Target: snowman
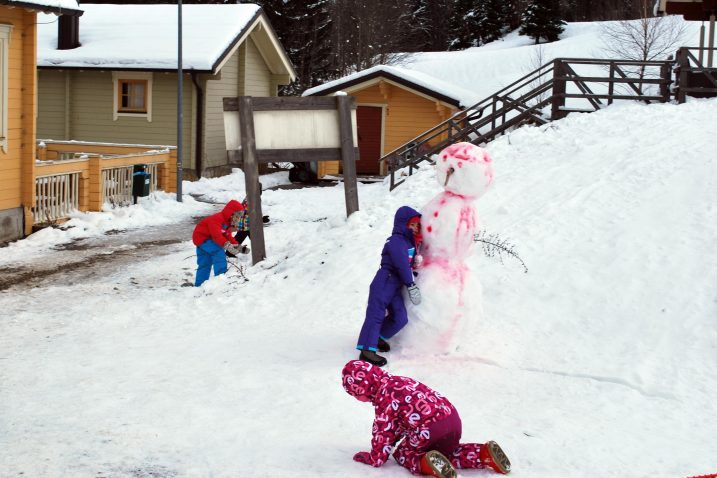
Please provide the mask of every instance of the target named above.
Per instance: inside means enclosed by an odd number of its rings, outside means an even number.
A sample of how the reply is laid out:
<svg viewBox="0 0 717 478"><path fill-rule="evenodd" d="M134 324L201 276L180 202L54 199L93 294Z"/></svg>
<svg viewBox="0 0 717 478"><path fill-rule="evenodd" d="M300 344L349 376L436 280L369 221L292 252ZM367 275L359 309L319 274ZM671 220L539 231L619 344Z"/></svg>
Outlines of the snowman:
<svg viewBox="0 0 717 478"><path fill-rule="evenodd" d="M416 283L420 289L422 298L420 305L413 305L407 300L409 323L400 336L401 348L407 353L442 354L455 352L459 348L461 338L470 327L482 317L481 284L465 262L473 251L475 235L477 231L477 217L474 201L485 193L493 179L492 161L487 151L470 143L462 142L451 145L434 157L437 180L444 190L433 198L421 211L423 242L421 249L422 263L418 269Z"/></svg>

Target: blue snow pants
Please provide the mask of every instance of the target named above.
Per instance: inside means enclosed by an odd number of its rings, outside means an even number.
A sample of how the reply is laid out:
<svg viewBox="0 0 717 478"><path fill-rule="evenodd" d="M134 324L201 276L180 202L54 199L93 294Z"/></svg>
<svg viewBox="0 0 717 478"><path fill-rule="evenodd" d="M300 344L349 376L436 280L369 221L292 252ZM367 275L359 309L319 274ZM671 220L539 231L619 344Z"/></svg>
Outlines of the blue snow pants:
<svg viewBox="0 0 717 478"><path fill-rule="evenodd" d="M213 266L215 276L223 274L227 271L227 262L224 249L216 244L213 240L209 239L196 248L197 262L197 269L195 283L196 288L209 279L210 273Z"/></svg>
<svg viewBox="0 0 717 478"><path fill-rule="evenodd" d="M401 294L403 285L397 275L393 274L386 269L380 267L370 286L368 302L365 319L358 340L357 349L377 351L379 336L384 339L389 339L401 330L408 322L407 312Z"/></svg>

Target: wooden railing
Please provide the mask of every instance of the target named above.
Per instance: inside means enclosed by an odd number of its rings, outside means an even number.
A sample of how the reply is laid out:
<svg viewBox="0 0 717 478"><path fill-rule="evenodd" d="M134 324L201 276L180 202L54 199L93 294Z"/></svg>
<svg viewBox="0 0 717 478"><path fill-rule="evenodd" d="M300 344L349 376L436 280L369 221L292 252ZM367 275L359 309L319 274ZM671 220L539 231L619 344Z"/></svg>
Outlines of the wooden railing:
<svg viewBox="0 0 717 478"><path fill-rule="evenodd" d="M169 192L176 192L176 148L164 146L125 145L98 143L60 142L41 141L38 150L38 160L35 165L35 198L33 210L33 220L35 224L51 224L59 220L66 219L72 210L89 211L101 211L106 203L114 205L126 205L132 203L132 177L134 164L146 164L151 177L150 191L163 190Z"/></svg>
<svg viewBox="0 0 717 478"><path fill-rule="evenodd" d="M381 158L390 173L390 185L391 191L405 180L396 179L398 173L410 176L420 165L449 144L459 141L466 141L476 144L484 144L509 131L524 124L542 124L564 117L571 112L593 112L616 101L668 102L670 98L671 70L672 61L645 61L582 59L556 59L519 79L491 96L456 114Z"/></svg>
<svg viewBox="0 0 717 478"><path fill-rule="evenodd" d="M35 182L35 196L36 194L35 206L32 211L33 217L35 223L46 223L51 224L61 219L68 217L70 213L79 209L80 187L80 171L76 171L63 174L36 177Z"/></svg>
<svg viewBox="0 0 717 478"><path fill-rule="evenodd" d="M113 206L124 206L132 204L134 199L132 195L132 191L134 166L124 166L122 167L110 168L102 170L102 194L103 202L111 204ZM150 192L155 192L158 188L160 169L161 163L147 163L146 172L150 174Z"/></svg>
<svg viewBox="0 0 717 478"><path fill-rule="evenodd" d="M717 49L713 48L683 47L678 50L676 60L677 66L676 70L677 82L676 88L678 103L684 103L687 96L704 97L713 96L717 96L717 68L704 65L704 57L707 53L707 65L712 65L712 59Z"/></svg>

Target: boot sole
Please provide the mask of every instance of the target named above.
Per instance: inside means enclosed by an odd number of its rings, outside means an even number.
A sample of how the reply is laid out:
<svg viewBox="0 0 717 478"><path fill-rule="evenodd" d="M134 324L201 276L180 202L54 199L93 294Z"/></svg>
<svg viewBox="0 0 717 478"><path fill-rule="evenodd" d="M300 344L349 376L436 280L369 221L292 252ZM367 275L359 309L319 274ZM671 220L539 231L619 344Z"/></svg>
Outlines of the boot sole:
<svg viewBox="0 0 717 478"><path fill-rule="evenodd" d="M362 354L363 353L359 354L359 360L361 360L369 363L376 366L381 367L382 367L387 364L387 359L383 358L385 357L377 356L382 360L374 360L370 359Z"/></svg>
<svg viewBox="0 0 717 478"><path fill-rule="evenodd" d="M487 445L489 453L494 463L498 466L499 470L498 471L503 474L508 474L511 470L511 465L509 460L506 455L501 448L497 443L493 441L489 441L486 445Z"/></svg>
<svg viewBox="0 0 717 478"><path fill-rule="evenodd" d="M434 476L438 478L457 478L457 474L454 468L448 459L444 455L437 451L431 449L426 455L427 462L434 472Z"/></svg>

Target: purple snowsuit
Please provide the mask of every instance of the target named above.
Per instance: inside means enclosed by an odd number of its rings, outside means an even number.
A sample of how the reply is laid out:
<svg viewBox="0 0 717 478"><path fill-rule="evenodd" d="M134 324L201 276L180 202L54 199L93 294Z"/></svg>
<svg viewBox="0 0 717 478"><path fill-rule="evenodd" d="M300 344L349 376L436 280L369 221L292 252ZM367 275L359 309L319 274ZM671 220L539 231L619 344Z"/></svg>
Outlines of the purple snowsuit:
<svg viewBox="0 0 717 478"><path fill-rule="evenodd" d="M412 266L413 259L416 253L416 245L413 233L407 226L410 219L422 216L417 211L407 206L403 206L398 209L395 215L392 234L387 240L382 251L380 267L370 286L366 316L358 340L357 349L377 351L379 336L384 339L391 338L406 325L408 320L407 313L402 296L402 287L411 285L414 281Z"/></svg>

